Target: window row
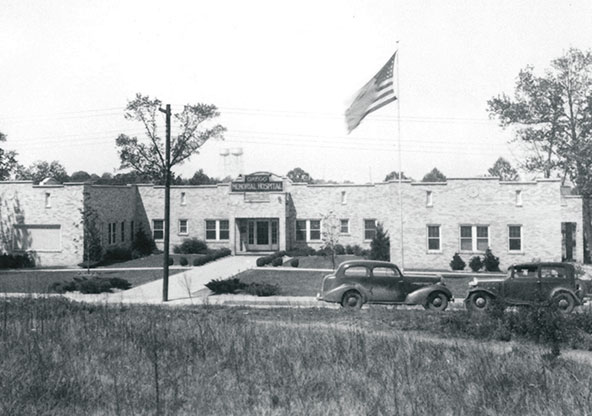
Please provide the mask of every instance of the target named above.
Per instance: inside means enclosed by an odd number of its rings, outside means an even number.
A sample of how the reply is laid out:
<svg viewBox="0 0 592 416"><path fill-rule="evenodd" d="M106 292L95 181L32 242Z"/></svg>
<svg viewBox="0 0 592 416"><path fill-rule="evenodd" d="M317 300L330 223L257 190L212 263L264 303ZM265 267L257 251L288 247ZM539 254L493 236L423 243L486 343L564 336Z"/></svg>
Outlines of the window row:
<svg viewBox="0 0 592 416"><path fill-rule="evenodd" d="M107 241L108 245L115 244L119 242L125 242L127 233L126 232L126 224L124 220L119 223L117 222L107 223ZM129 236L129 240L133 242L134 234L134 221L130 221Z"/></svg>
<svg viewBox="0 0 592 416"><path fill-rule="evenodd" d="M459 252L484 252L490 245L490 237L489 226L485 225L459 225ZM507 243L508 251L513 252L521 252L523 243L522 240L522 225L509 225L507 229ZM427 248L429 252L441 252L441 232L440 225L427 225Z"/></svg>
<svg viewBox="0 0 592 416"><path fill-rule="evenodd" d="M296 241L306 242L317 241L321 241L322 234L321 230L322 226L322 221L319 219L298 219L296 222ZM364 219L364 240L372 240L376 234L377 221L374 219ZM350 234L350 223L349 219L339 219L339 234Z"/></svg>
<svg viewBox="0 0 592 416"><path fill-rule="evenodd" d="M205 220L205 239L211 241L216 241L229 240L229 220ZM157 220L153 220L153 240L164 240L164 220L159 219ZM188 219L178 219L178 235L188 235L189 233Z"/></svg>

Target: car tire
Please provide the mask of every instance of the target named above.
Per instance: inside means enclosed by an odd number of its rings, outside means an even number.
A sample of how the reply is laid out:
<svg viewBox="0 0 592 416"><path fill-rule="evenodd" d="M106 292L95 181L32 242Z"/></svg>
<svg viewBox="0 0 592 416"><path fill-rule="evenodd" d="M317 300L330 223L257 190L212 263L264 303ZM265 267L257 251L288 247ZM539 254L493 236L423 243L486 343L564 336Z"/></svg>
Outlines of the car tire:
<svg viewBox="0 0 592 416"><path fill-rule="evenodd" d="M576 302L572 295L568 293L562 292L557 294L553 297L552 302L559 312L566 314L570 313L574 310Z"/></svg>
<svg viewBox="0 0 592 416"><path fill-rule="evenodd" d="M354 290L350 290L343 295L342 302L341 304L343 308L351 310L359 310L362 306L364 302L363 301L362 295L358 292Z"/></svg>
<svg viewBox="0 0 592 416"><path fill-rule="evenodd" d="M477 292L470 295L466 304L467 309L471 312L476 312L480 313L489 310L493 305L493 300L494 300L492 296L484 292Z"/></svg>
<svg viewBox="0 0 592 416"><path fill-rule="evenodd" d="M436 292L429 295L426 302L424 306L425 309L435 311L443 311L447 308L448 304L448 298L444 293L440 292Z"/></svg>

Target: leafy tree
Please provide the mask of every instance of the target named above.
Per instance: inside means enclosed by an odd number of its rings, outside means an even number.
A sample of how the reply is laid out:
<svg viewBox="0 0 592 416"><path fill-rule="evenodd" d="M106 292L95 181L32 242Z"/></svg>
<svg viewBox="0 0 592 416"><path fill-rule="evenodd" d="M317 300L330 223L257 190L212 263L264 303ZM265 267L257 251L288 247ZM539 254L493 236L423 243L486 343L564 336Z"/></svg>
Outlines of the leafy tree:
<svg viewBox="0 0 592 416"><path fill-rule="evenodd" d="M158 183L164 183L167 170L164 139L160 135L157 128L157 120L162 117L158 109L163 105L159 99L137 94L135 98L127 103L125 119L139 122L144 126L146 138L143 140L123 134L118 135L116 142L121 163L121 168L130 168ZM171 124L176 122L176 126L172 125L171 130L179 133L171 137L171 148L170 167L181 164L194 154L198 153L200 147L208 140L212 138L221 138L226 129L217 123L212 125L211 121L219 116L218 108L214 105L198 103L194 105L185 105L181 112L173 114L171 118Z"/></svg>
<svg viewBox="0 0 592 416"><path fill-rule="evenodd" d="M287 172L287 176L292 182L299 183L312 183L313 179L308 172L305 171L299 167L297 167Z"/></svg>
<svg viewBox="0 0 592 416"><path fill-rule="evenodd" d="M91 180L91 175L88 173L84 171L76 171L70 176L70 180L73 182L87 182Z"/></svg>
<svg viewBox="0 0 592 416"><path fill-rule="evenodd" d="M398 180L399 178L399 172L397 171L393 171L386 175L384 182L387 182L393 180ZM402 180L411 179L411 178L405 175L404 172L402 172L401 177Z"/></svg>
<svg viewBox="0 0 592 416"><path fill-rule="evenodd" d="M89 273L92 264L98 262L102 259L103 253L100 236L100 230L98 225L99 219L98 212L92 207L89 193L85 192L84 195L84 208L80 210L82 217L83 232L84 242L83 261L87 268L87 272Z"/></svg>
<svg viewBox="0 0 592 416"><path fill-rule="evenodd" d="M187 181L189 185L193 185L214 184L218 182L217 179L209 177L208 175L203 172L203 169L199 169L199 170L195 172L193 176Z"/></svg>
<svg viewBox="0 0 592 416"><path fill-rule="evenodd" d="M423 177L422 182L445 182L447 178L444 174L435 167Z"/></svg>
<svg viewBox="0 0 592 416"><path fill-rule="evenodd" d="M519 178L518 172L514 169L508 161L502 157L499 157L494 164L488 171L488 175L499 177L503 181L517 181Z"/></svg>
<svg viewBox="0 0 592 416"><path fill-rule="evenodd" d="M336 247L339 243L340 229L340 220L333 211L329 211L329 213L323 216L321 221L323 229L322 230L322 234L323 248L328 255L330 255L333 269L336 269Z"/></svg>
<svg viewBox="0 0 592 416"><path fill-rule="evenodd" d="M375 260L379 260L390 261L390 238L388 235L388 231L383 230L383 226L381 222L377 223L375 236L371 243L370 255L370 259Z"/></svg>
<svg viewBox="0 0 592 416"><path fill-rule="evenodd" d="M17 153L14 151L7 151L0 148L0 180L5 180L9 179L11 175L18 171L19 165L16 159ZM3 136L0 136L0 141L2 141Z"/></svg>
<svg viewBox="0 0 592 416"><path fill-rule="evenodd" d="M21 170L18 175L20 179L31 180L35 183L39 183L47 178L52 178L61 183L68 181L69 177L64 166L59 162L55 160L50 162L39 160L30 165L29 167Z"/></svg>
<svg viewBox="0 0 592 416"><path fill-rule="evenodd" d="M542 76L535 75L532 67L526 67L519 74L513 99L503 94L488 100L489 111L492 117L497 117L502 127L515 126L516 141L524 144L529 151L529 155L522 165L527 171L542 172L547 179L555 172L565 178L569 177L576 186L583 197L583 229L586 242L592 243L592 220L590 200L592 196L592 53L571 48L562 56L552 61L551 66ZM590 256L590 243L586 252Z"/></svg>

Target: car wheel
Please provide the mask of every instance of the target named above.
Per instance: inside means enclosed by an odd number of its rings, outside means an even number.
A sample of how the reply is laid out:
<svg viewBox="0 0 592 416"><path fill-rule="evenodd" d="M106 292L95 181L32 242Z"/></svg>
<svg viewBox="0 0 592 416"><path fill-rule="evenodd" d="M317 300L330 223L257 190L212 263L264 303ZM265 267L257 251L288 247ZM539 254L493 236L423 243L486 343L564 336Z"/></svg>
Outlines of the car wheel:
<svg viewBox="0 0 592 416"><path fill-rule="evenodd" d="M430 294L425 305L424 304L425 309L429 310L438 311L443 311L447 308L448 304L448 298L444 293L440 292L436 292L431 294Z"/></svg>
<svg viewBox="0 0 592 416"><path fill-rule="evenodd" d="M575 307L575 301L573 297L568 293L559 293L553 297L553 304L559 311L559 312L567 314L572 312Z"/></svg>
<svg viewBox="0 0 592 416"><path fill-rule="evenodd" d="M468 310L474 312L484 312L492 307L493 299L491 296L486 293L482 292L477 292L472 294L471 294L466 305Z"/></svg>
<svg viewBox="0 0 592 416"><path fill-rule="evenodd" d="M363 304L363 299L360 293L352 290L345 293L342 299L342 307L352 310L357 310L361 308Z"/></svg>

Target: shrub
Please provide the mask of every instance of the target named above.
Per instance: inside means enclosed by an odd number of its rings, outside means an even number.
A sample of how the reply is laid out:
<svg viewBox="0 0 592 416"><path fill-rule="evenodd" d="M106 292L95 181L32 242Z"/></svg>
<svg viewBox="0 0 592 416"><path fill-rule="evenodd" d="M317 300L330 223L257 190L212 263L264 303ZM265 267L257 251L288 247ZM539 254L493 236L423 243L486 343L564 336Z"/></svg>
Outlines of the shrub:
<svg viewBox="0 0 592 416"><path fill-rule="evenodd" d="M452 270L463 270L466 266L466 264L462 259L458 253L459 252L456 252L453 257L451 263L450 261L450 266Z"/></svg>
<svg viewBox="0 0 592 416"><path fill-rule="evenodd" d="M174 264L174 260L171 256L170 258L169 256L168 263L169 266Z"/></svg>
<svg viewBox="0 0 592 416"><path fill-rule="evenodd" d="M343 255L347 252L346 251L343 245L339 244L336 244L334 247L335 254L338 255Z"/></svg>
<svg viewBox="0 0 592 416"><path fill-rule="evenodd" d="M294 258L290 260L290 265L293 267L298 267L299 265L299 260L298 258Z"/></svg>
<svg viewBox="0 0 592 416"><path fill-rule="evenodd" d="M200 266L208 262L207 256L202 256L204 257L198 257L194 258L192 264L197 267L198 266Z"/></svg>
<svg viewBox="0 0 592 416"><path fill-rule="evenodd" d="M128 290L132 285L126 280L118 277L110 278L101 278L94 274L86 276L81 275L74 277L71 281L55 282L50 286L50 290L54 292L61 293L72 291L79 291L82 293L87 294L110 293L114 289Z"/></svg>
<svg viewBox="0 0 592 416"><path fill-rule="evenodd" d="M217 279L212 280L205 285L206 287L216 294L229 294L235 293L239 290L244 290L247 285L243 283L237 278L231 278L229 279Z"/></svg>
<svg viewBox="0 0 592 416"><path fill-rule="evenodd" d="M487 248L485 252L483 261L483 265L487 271L500 271L499 266L500 261L498 257L494 256L490 248Z"/></svg>
<svg viewBox="0 0 592 416"><path fill-rule="evenodd" d="M0 269L7 269L28 268L35 267L35 262L32 256L28 252L23 254L2 254L0 257Z"/></svg>
<svg viewBox="0 0 592 416"><path fill-rule="evenodd" d="M282 257L277 257L271 262L272 266L277 267L282 265L283 264L283 260Z"/></svg>
<svg viewBox="0 0 592 416"><path fill-rule="evenodd" d="M355 254L354 253L354 249L351 245L347 244L345 248L346 254L351 255Z"/></svg>
<svg viewBox="0 0 592 416"><path fill-rule="evenodd" d="M220 249L211 251L207 254L203 256L194 258L192 264L196 267L229 255L231 254L231 250L227 248L222 248Z"/></svg>
<svg viewBox="0 0 592 416"><path fill-rule="evenodd" d="M390 238L388 235L388 231L383 230L383 226L380 222L377 223L375 235L370 244L371 248L368 254L370 259L377 260L390 261Z"/></svg>
<svg viewBox="0 0 592 416"><path fill-rule="evenodd" d="M357 256L362 256L362 248L358 245L357 244L352 247L352 253Z"/></svg>
<svg viewBox="0 0 592 416"><path fill-rule="evenodd" d="M182 256L179 260L179 264L182 266L186 266L188 265L188 261L187 258L183 257Z"/></svg>
<svg viewBox="0 0 592 416"><path fill-rule="evenodd" d="M180 254L206 254L208 251L207 244L203 241L196 238L188 238L183 240L182 244L179 246L175 246L173 249L174 252Z"/></svg>
<svg viewBox="0 0 592 416"><path fill-rule="evenodd" d="M151 254L156 248L155 244L152 238L141 230L138 230L135 235L132 245L132 251L135 251L139 253L143 256Z"/></svg>
<svg viewBox="0 0 592 416"><path fill-rule="evenodd" d="M469 266L473 272L478 272L483 266L480 256L476 256L472 257L469 263Z"/></svg>
<svg viewBox="0 0 592 416"><path fill-rule="evenodd" d="M258 267L262 267L266 265L266 257L258 257L256 261L256 266Z"/></svg>
<svg viewBox="0 0 592 416"><path fill-rule="evenodd" d="M279 294L280 290L279 286L273 284L269 284L265 283L263 284L254 282L248 285L243 289L245 293L256 296L273 296Z"/></svg>
<svg viewBox="0 0 592 416"><path fill-rule="evenodd" d="M103 257L103 262L117 262L131 260L132 256L131 250L129 248L121 247L113 247L107 249Z"/></svg>

